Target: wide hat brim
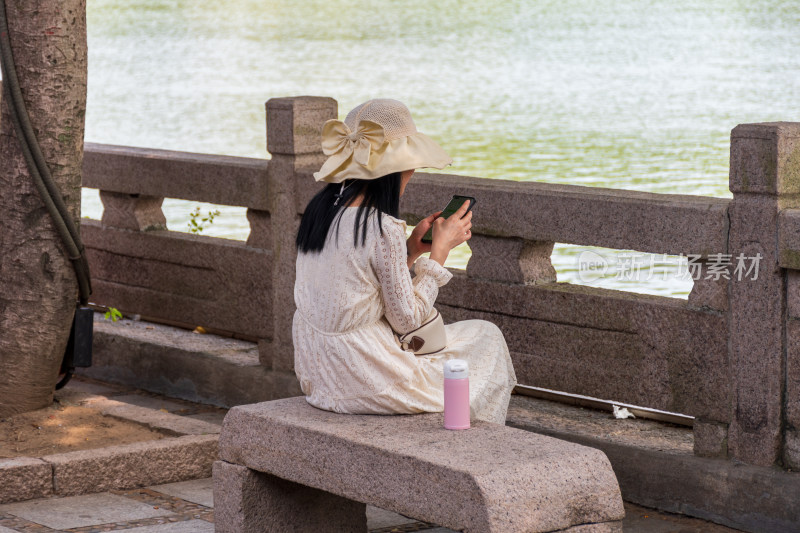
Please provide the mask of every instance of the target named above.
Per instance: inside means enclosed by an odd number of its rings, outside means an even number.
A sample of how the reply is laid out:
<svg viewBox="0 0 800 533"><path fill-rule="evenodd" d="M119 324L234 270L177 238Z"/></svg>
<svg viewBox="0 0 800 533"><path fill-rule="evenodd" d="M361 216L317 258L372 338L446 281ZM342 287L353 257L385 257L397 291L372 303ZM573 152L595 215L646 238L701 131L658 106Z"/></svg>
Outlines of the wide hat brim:
<svg viewBox="0 0 800 533"><path fill-rule="evenodd" d="M434 168L441 169L453 163L453 159L433 140L419 131L410 135L384 142L379 148L371 150L367 164L363 165L357 162L352 155L335 168L326 170L324 165L320 171L314 173L315 180L330 183L338 183L350 179L360 179L365 180L376 179L391 173L422 168Z"/></svg>

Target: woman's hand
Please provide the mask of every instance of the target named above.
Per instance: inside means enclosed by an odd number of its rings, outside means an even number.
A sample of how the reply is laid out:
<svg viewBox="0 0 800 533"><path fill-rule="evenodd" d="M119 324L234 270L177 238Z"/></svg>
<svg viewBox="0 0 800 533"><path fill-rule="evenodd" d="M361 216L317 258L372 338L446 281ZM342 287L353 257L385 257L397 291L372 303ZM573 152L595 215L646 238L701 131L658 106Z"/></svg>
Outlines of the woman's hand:
<svg viewBox="0 0 800 533"><path fill-rule="evenodd" d="M468 214L469 200L465 200L463 204L448 218L437 218L433 223L433 242L431 246L431 258L443 265L451 249L468 240L471 236L471 226L472 210Z"/></svg>
<svg viewBox="0 0 800 533"><path fill-rule="evenodd" d="M441 214L441 210L421 220L416 226L407 240L408 262L409 269L420 255L431 251L431 244L422 242L422 238L433 224L434 220Z"/></svg>

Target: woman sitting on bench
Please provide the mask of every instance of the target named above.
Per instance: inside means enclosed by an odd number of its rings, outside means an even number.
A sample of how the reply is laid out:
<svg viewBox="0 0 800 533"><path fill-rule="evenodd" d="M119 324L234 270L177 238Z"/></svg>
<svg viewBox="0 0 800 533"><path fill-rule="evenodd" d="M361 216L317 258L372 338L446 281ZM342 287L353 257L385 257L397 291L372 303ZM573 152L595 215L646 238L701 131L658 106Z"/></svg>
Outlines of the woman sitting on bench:
<svg viewBox="0 0 800 533"><path fill-rule="evenodd" d="M437 218L438 212L423 219L406 240L406 222L399 218L399 200L416 168L443 168L453 161L433 140L417 131L407 107L397 100L379 99L361 104L349 113L344 122L330 119L323 128L322 147L328 158L314 178L329 184L310 201L303 215L296 240L298 251L294 294L297 308L293 322L295 370L308 403L321 409L350 414L400 414L443 411L443 363L450 358L465 359L469 364L471 418L504 424L510 397L516 378L505 340L497 325L481 320L467 320L445 325L447 347L433 354L420 355L404 350L397 336L420 327L431 311L440 288L453 276L443 265L451 249L471 238L471 211L467 213L467 202L451 218ZM432 226L432 244L425 244L421 239Z"/></svg>

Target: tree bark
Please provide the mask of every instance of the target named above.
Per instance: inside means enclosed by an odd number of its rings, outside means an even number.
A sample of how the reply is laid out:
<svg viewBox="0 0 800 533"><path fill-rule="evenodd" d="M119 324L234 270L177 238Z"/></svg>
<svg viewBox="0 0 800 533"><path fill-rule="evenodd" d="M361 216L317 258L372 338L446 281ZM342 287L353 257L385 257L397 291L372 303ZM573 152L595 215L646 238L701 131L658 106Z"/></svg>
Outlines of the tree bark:
<svg viewBox="0 0 800 533"><path fill-rule="evenodd" d="M0 417L41 408L51 404L76 305L78 292L76 276L63 244L28 172L8 113L7 98L2 98L0 122ZM34 130L53 177L77 226L80 221L81 179L87 75L86 0L6 0L10 39L21 89Z"/></svg>

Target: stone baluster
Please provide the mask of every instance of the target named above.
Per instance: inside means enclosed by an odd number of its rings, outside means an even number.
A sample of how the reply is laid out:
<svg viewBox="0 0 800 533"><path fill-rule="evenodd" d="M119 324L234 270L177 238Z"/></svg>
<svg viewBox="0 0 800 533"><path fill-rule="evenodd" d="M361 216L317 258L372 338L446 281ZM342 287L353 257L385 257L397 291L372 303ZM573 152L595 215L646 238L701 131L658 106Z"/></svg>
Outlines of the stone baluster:
<svg viewBox="0 0 800 533"><path fill-rule="evenodd" d="M786 320L787 315L786 272L778 266L777 236L779 211L784 208L797 207L800 199L800 124L794 123L739 124L731 134L730 186L733 196L729 209L730 224L729 249L734 261L739 255L759 264L757 276L732 277L729 283L729 355L732 385L731 418L727 442L729 456L746 463L767 466L780 462L784 444L784 420L787 353Z"/></svg>
<svg viewBox="0 0 800 533"><path fill-rule="evenodd" d="M100 190L100 198L104 208L101 221L104 226L140 231L167 230L165 216L162 210L163 197L159 197L136 194L120 193Z"/></svg>
<svg viewBox="0 0 800 533"><path fill-rule="evenodd" d="M467 265L466 273L469 277L474 278L514 283L534 284L556 282L556 272L551 262L551 255L554 246L553 242L525 240L521 238L508 238L491 236L474 233L468 242L473 254Z"/></svg>
<svg viewBox="0 0 800 533"><path fill-rule="evenodd" d="M268 250L272 249L272 223L270 213L266 211L248 208L246 212L246 216L250 226L250 232L247 241L247 245Z"/></svg>
<svg viewBox="0 0 800 533"><path fill-rule="evenodd" d="M691 308L727 313L729 308L728 299L728 286L732 270L732 264L727 264L727 249L715 252L723 256L704 257L689 266L689 273L694 280L693 287L688 297L688 303ZM714 413L695 413L695 419L693 424L694 444L694 452L696 456L723 458L728 457L728 432L730 420L729 416L721 415L720 412L729 412L726 408ZM730 395L726 401L730 402Z"/></svg>
<svg viewBox="0 0 800 533"><path fill-rule="evenodd" d="M727 312L729 308L727 291L733 265L717 266L728 257L724 255L719 261L714 261L707 257L697 261L696 272L689 271L694 277L693 286L688 297L688 305L693 308ZM727 250L720 250L720 254L728 254Z"/></svg>
<svg viewBox="0 0 800 533"><path fill-rule="evenodd" d="M338 109L335 99L324 97L294 97L289 98L274 98L267 101L267 147L272 157L268 166L268 196L269 214L266 219L260 215L248 215L251 225L257 220L262 223L268 220L272 225L271 247L273 251L273 339L259 343L259 357L262 364L274 370L293 370L292 320L295 311L294 290L296 256L295 239L300 219L298 213L296 183L296 171L302 168L319 167L324 160L320 140L322 127L325 121L337 117Z"/></svg>

